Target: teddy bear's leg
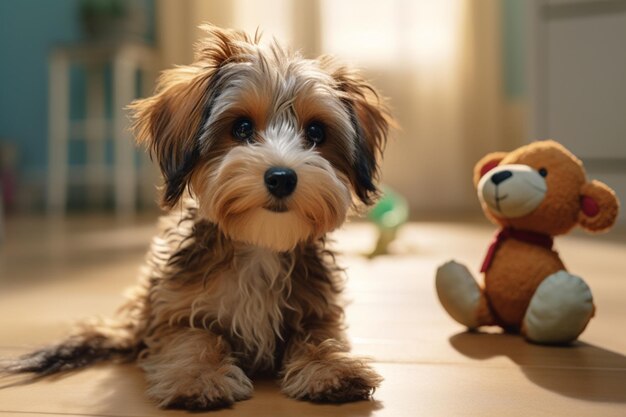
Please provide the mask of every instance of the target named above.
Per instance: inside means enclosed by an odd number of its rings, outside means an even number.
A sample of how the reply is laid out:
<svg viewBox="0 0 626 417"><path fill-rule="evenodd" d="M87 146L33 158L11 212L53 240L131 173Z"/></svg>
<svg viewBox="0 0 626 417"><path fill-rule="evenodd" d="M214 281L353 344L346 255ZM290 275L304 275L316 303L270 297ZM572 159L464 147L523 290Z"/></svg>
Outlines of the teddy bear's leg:
<svg viewBox="0 0 626 417"><path fill-rule="evenodd" d="M561 344L573 341L580 335L593 315L595 309L591 291L587 284L580 278L561 270L549 276L540 284L531 300L523 321L522 332L526 338L533 342L545 344Z"/></svg>
<svg viewBox="0 0 626 417"><path fill-rule="evenodd" d="M468 269L463 265L453 261L450 261L438 268L436 276L436 288L439 299L444 308L455 320L471 329L484 325L490 325L494 324L494 320L483 292Z"/></svg>

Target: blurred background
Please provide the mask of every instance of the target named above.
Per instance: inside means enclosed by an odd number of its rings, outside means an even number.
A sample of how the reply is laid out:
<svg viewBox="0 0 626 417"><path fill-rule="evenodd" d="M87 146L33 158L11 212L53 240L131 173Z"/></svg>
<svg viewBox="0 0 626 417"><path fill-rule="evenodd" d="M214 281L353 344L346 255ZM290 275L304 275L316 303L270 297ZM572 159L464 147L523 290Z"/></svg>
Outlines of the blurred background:
<svg viewBox="0 0 626 417"><path fill-rule="evenodd" d="M192 61L192 45L203 33L196 27L203 22L250 31L260 28L267 38L275 37L299 49L308 57L329 53L362 68L389 100L402 128L388 146L382 180L406 199L412 219L480 215L471 180L471 167L485 153L496 150L509 150L535 139L553 138L562 142L584 160L590 175L605 181L626 197L626 49L626 0L440 0L436 1L288 0L25 0L0 2L0 182L4 223L23 216L99 214L125 219L156 211L154 186L159 176L141 150L134 149L123 107L136 97L149 95L159 70Z"/></svg>

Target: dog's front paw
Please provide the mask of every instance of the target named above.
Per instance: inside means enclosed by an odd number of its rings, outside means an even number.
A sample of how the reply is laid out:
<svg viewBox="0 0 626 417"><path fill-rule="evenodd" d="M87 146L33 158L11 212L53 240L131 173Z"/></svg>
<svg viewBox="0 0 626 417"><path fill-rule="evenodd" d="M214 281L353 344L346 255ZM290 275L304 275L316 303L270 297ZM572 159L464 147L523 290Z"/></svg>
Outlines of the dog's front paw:
<svg viewBox="0 0 626 417"><path fill-rule="evenodd" d="M166 408L184 409L195 411L220 409L230 406L236 401L247 399L251 397L253 390L252 382L239 367L230 364L220 367L219 369L197 375L182 376L178 379L157 381L148 389L148 395L153 399L159 402L159 407Z"/></svg>
<svg viewBox="0 0 626 417"><path fill-rule="evenodd" d="M229 407L235 402L226 398L209 398L202 394L196 394L189 396L185 394L167 401L166 403L161 405L162 408L175 409L191 411L205 411L216 410Z"/></svg>
<svg viewBox="0 0 626 417"><path fill-rule="evenodd" d="M338 354L331 359L315 360L288 370L283 378L282 387L283 392L289 396L294 398L316 402L326 402L339 403L369 399L383 379L363 360L349 357L344 354Z"/></svg>

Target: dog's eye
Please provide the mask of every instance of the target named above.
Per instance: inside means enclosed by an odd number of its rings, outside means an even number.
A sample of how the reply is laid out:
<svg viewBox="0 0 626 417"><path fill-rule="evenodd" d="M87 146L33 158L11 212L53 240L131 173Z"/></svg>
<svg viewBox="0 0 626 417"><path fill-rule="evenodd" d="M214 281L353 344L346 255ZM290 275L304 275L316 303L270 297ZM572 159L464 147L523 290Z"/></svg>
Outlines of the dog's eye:
<svg viewBox="0 0 626 417"><path fill-rule="evenodd" d="M543 167L538 170L538 171L541 176L545 178L548 174L548 172L546 168Z"/></svg>
<svg viewBox="0 0 626 417"><path fill-rule="evenodd" d="M240 118L234 122L232 130L232 134L236 139L244 141L248 141L253 136L254 132L254 124L250 119L246 118Z"/></svg>
<svg viewBox="0 0 626 417"><path fill-rule="evenodd" d="M319 145L323 143L325 139L325 129L323 124L319 122L312 122L307 126L305 131L307 140L311 143L315 145Z"/></svg>

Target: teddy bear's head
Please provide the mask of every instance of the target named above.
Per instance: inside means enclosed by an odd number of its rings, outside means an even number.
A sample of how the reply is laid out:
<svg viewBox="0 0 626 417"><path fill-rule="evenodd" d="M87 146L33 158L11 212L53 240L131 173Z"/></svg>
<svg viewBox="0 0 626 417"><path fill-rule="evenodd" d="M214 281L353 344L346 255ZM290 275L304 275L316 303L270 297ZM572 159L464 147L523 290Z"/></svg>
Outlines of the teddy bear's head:
<svg viewBox="0 0 626 417"><path fill-rule="evenodd" d="M597 181L588 181L581 161L557 142L549 140L535 142L517 149L509 153L500 152L487 155L479 161L474 170L474 181L483 210L489 219L500 226L554 235L564 234L577 224L590 231L601 231L609 228L615 222L620 204L614 192L606 185Z"/></svg>

